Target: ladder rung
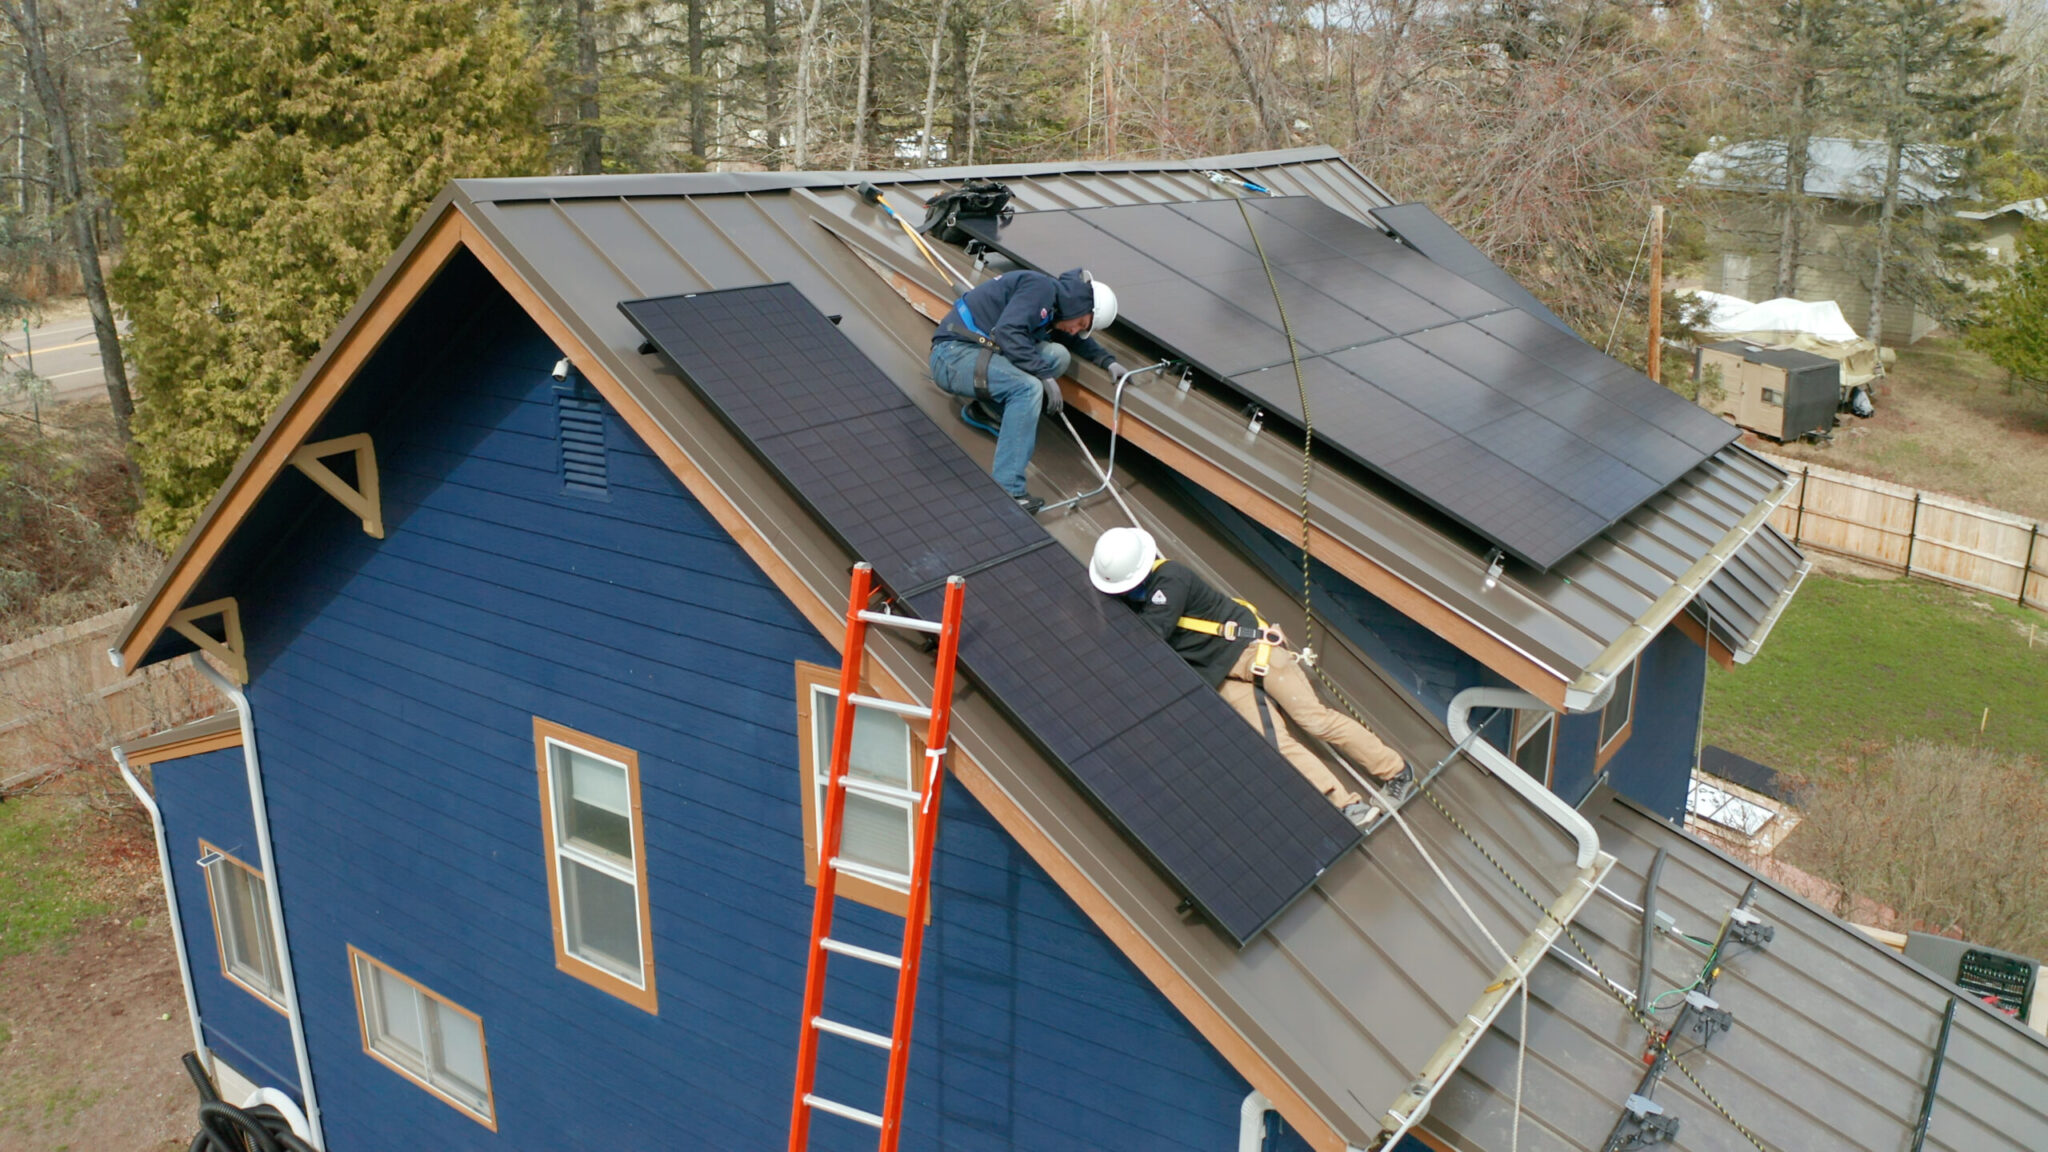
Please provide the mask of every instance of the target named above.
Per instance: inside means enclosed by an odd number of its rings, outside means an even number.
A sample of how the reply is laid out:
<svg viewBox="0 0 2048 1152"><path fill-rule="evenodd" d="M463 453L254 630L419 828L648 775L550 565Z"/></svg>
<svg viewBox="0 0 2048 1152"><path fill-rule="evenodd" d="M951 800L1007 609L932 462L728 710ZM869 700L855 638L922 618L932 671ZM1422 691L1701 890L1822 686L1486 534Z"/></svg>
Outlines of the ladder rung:
<svg viewBox="0 0 2048 1152"><path fill-rule="evenodd" d="M883 1117L812 1094L805 1094L804 1101L807 1106L865 1124L878 1129L883 1126Z"/></svg>
<svg viewBox="0 0 2048 1152"><path fill-rule="evenodd" d="M812 1018L812 1023L816 1029L886 1050L894 1046L891 1037L818 1016Z"/></svg>
<svg viewBox="0 0 2048 1152"><path fill-rule="evenodd" d="M872 798L911 804L917 804L921 799L921 793L855 777L849 775L842 778L842 784L848 792Z"/></svg>
<svg viewBox="0 0 2048 1152"><path fill-rule="evenodd" d="M826 936L820 943L825 950L870 962L879 965L900 970L903 963L899 957L882 952L848 944Z"/></svg>
<svg viewBox="0 0 2048 1152"><path fill-rule="evenodd" d="M932 714L931 708L922 705L903 703L883 698L857 694L850 696L850 701L855 705L871 707L920 719L929 719Z"/></svg>
<svg viewBox="0 0 2048 1152"><path fill-rule="evenodd" d="M829 865L842 874L906 890L910 887L912 880L910 875L886 869L869 866L839 857L833 857Z"/></svg>
<svg viewBox="0 0 2048 1152"><path fill-rule="evenodd" d="M869 610L864 610L859 613L859 619L869 623L898 627L915 631L936 634L942 632L943 624L910 617Z"/></svg>

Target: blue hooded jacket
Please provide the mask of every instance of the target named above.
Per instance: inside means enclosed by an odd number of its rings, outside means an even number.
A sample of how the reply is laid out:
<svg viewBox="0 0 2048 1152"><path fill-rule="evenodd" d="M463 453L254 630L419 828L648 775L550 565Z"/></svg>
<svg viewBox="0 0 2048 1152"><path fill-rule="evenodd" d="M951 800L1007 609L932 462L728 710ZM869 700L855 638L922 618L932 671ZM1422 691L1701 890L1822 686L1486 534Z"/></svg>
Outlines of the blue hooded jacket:
<svg viewBox="0 0 2048 1152"><path fill-rule="evenodd" d="M1069 335L1052 328L1056 321L1093 312L1093 289L1083 270L1073 269L1055 277L1033 270L1013 270L966 292L933 335L934 342L950 340L977 344L976 335L986 336L1003 356L1025 373L1040 378L1052 376L1054 365L1039 353L1038 345L1051 340L1067 346L1076 356L1107 368L1114 356L1092 338Z"/></svg>

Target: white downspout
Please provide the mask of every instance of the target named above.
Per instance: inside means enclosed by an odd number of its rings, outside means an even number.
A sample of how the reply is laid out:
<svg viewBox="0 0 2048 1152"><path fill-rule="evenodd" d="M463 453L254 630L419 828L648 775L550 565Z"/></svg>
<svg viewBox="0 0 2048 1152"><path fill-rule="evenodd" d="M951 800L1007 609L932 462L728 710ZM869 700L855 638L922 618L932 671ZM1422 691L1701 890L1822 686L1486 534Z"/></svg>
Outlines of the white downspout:
<svg viewBox="0 0 2048 1152"><path fill-rule="evenodd" d="M1482 739L1467 741L1473 731L1468 719L1471 710L1480 707L1551 710L1542 701L1521 689L1474 687L1459 691L1450 701L1447 718L1449 733L1455 743L1466 746L1472 758L1560 825L1578 842L1577 867L1582 870L1592 866L1600 851L1597 832L1583 816L1554 793L1531 778L1494 746Z"/></svg>
<svg viewBox="0 0 2048 1152"><path fill-rule="evenodd" d="M198 654L193 654L193 664L233 704L239 718L250 801L261 865L265 876L273 938L279 950L279 969L310 1140L316 1148L324 1148L324 1139L294 972L294 960L288 941L281 903L281 891L274 857L251 708L245 694Z"/></svg>
<svg viewBox="0 0 2048 1152"><path fill-rule="evenodd" d="M1264 1116L1272 1108L1271 1103L1260 1091L1253 1089L1243 1100L1240 1110L1240 1125L1237 1147L1238 1152L1261 1152L1264 1141Z"/></svg>
<svg viewBox="0 0 2048 1152"><path fill-rule="evenodd" d="M153 798L134 773L123 749L115 746L111 752L123 780L150 817L158 850L169 919L194 1042L194 1051L206 1064L209 1074L213 1073L211 1053L204 1039L186 947L186 939L172 877L172 861L160 811Z"/></svg>

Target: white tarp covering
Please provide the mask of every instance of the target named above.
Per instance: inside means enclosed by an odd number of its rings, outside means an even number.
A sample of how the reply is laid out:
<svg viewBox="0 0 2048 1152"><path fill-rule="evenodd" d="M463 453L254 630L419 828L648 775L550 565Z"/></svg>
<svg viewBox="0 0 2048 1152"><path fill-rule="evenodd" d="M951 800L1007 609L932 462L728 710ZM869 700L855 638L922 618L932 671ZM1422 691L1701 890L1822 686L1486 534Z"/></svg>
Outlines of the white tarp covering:
<svg viewBox="0 0 2048 1152"><path fill-rule="evenodd" d="M1843 316L1837 303L1832 301L1808 302L1785 297L1754 303L1721 293L1692 291L1687 294L1708 304L1710 310L1697 335L1704 341L1737 340L1772 348L1790 348L1832 358L1842 363L1842 384L1845 388L1866 382L1876 377L1879 351L1875 344L1859 336Z"/></svg>

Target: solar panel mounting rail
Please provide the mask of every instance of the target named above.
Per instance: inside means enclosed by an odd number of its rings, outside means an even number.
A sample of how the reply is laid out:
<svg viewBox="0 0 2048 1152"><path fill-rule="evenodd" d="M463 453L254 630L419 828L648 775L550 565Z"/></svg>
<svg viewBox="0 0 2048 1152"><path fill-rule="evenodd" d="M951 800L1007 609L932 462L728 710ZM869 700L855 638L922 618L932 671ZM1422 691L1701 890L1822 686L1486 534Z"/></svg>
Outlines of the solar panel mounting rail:
<svg viewBox="0 0 2048 1152"><path fill-rule="evenodd" d="M944 577L969 572L976 609L963 630L958 660L963 673L1045 752L1204 917L1241 946L1250 941L1360 839L1358 831L1130 611L1093 590L1082 564L1071 556L793 285L779 283L622 302L620 308L687 383L853 556L872 564L883 586L911 612L935 620Z"/></svg>

